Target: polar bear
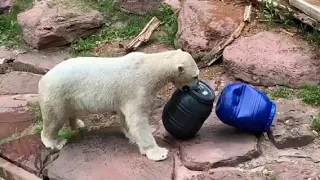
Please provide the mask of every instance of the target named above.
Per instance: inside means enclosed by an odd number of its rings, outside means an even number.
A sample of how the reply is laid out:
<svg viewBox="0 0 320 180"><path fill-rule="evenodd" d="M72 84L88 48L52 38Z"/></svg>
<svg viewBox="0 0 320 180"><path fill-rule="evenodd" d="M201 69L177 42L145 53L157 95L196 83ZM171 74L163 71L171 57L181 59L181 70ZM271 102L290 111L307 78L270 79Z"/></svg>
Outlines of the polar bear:
<svg viewBox="0 0 320 180"><path fill-rule="evenodd" d="M68 120L72 128L83 127L84 123L76 117L92 113L116 112L119 123L123 132L130 141L137 144L142 155L146 155L148 159L155 161L165 160L168 156L168 150L158 146L152 134L151 126L148 123L148 119L154 99L158 91L170 82L177 88L181 88L186 85L193 87L197 86L199 82L199 70L192 56L188 53L179 49L164 52L147 54L140 52L133 52L121 57L106 58L98 57L84 57L72 58L62 62L57 65L43 76L39 82L38 88L39 100L43 121L43 129L41 132L41 139L44 145L48 148L59 150L66 144L66 140L58 138L58 132Z"/></svg>

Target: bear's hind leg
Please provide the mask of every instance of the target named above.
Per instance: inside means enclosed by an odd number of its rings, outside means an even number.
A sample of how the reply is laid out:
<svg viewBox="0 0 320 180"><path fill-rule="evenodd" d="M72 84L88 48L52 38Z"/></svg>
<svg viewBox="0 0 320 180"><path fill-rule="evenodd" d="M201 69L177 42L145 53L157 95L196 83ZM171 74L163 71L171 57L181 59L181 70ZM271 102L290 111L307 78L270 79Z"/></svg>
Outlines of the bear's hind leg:
<svg viewBox="0 0 320 180"><path fill-rule="evenodd" d="M120 127L126 138L128 138L130 143L133 144L135 143L135 141L131 134L130 133L128 129L128 127L126 123L124 114L120 111L118 112L117 113L118 122L120 123Z"/></svg>
<svg viewBox="0 0 320 180"><path fill-rule="evenodd" d="M41 132L41 140L45 147L50 148L53 150L60 150L67 143L67 139L61 139L58 137L58 133L68 119L69 118L66 113L64 108L58 107L53 107L49 105L43 105L41 109L42 116L43 122L43 128Z"/></svg>

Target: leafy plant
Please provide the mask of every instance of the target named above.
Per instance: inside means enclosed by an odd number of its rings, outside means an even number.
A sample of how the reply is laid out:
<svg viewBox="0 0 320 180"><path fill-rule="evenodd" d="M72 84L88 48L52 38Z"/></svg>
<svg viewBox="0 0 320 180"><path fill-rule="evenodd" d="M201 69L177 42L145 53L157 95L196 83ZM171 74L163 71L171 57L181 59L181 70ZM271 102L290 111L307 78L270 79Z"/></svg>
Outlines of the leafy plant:
<svg viewBox="0 0 320 180"><path fill-rule="evenodd" d="M303 102L310 105L316 106L320 106L320 86L305 86L303 87L302 88L300 94L301 97Z"/></svg>
<svg viewBox="0 0 320 180"><path fill-rule="evenodd" d="M22 38L22 31L20 27L17 22L17 15L21 12L25 11L33 6L33 0L17 0L12 7L11 12L0 15L0 45L2 45L6 46L10 48L15 47L22 48L26 48L26 45Z"/></svg>

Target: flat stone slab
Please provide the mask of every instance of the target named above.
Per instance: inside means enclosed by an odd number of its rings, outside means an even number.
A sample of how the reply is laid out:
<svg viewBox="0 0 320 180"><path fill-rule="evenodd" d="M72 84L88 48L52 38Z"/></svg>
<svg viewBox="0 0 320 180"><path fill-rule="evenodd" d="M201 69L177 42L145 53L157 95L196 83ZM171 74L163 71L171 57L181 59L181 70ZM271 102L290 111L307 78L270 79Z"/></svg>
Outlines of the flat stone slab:
<svg viewBox="0 0 320 180"><path fill-rule="evenodd" d="M15 57L15 53L12 51L3 46L0 46L0 59L4 58L5 59L10 59Z"/></svg>
<svg viewBox="0 0 320 180"><path fill-rule="evenodd" d="M11 141L8 143L0 145L0 152L1 156L7 159L10 159L10 161L28 171L35 174L39 174L41 169L41 165L42 161L41 156L41 151L45 148L40 139L40 136L36 135L28 135L15 140Z"/></svg>
<svg viewBox="0 0 320 180"><path fill-rule="evenodd" d="M304 146L309 144L313 142L316 136L311 132L310 126L313 116L319 115L319 109L308 106L305 106L299 99L289 100L283 99L279 99L275 101L277 105L277 110L276 121L275 126L272 126L269 135L275 146L280 149L287 148L292 148Z"/></svg>
<svg viewBox="0 0 320 180"><path fill-rule="evenodd" d="M257 173L252 173L244 171L241 171L234 168L220 168L216 169L213 169L207 172L202 172L201 174L191 177L190 180L237 180L235 179L244 180L263 180L267 179L261 174ZM179 180L184 180L182 179L176 179Z"/></svg>
<svg viewBox="0 0 320 180"><path fill-rule="evenodd" d="M207 125L203 126L199 132L197 137L187 142L179 142L182 163L190 169L195 170L202 170L219 167L226 166L234 166L238 164L256 157L260 155L258 144L256 137L253 135L242 133L233 128L218 122L211 123L209 122L218 119L212 119L210 118Z"/></svg>
<svg viewBox="0 0 320 180"><path fill-rule="evenodd" d="M175 163L174 180L223 180L221 179L229 180L233 180L237 179L244 180L265 180L261 173L257 172L248 171L234 167L228 167L216 168L210 169L206 171L193 171L188 169L184 166L182 164L178 156L178 154L175 154Z"/></svg>
<svg viewBox="0 0 320 180"><path fill-rule="evenodd" d="M136 180L171 180L173 173L173 158L171 155L166 161L156 162L148 160L146 156L141 156L136 145L129 144L128 139L126 138L120 133L110 132L112 133L100 133L96 135L88 135L67 144L60 152L59 157L53 162L47 166L43 173L51 180L65 180L69 179L76 180Z"/></svg>
<svg viewBox="0 0 320 180"><path fill-rule="evenodd" d="M272 179L287 180L315 180L319 179L320 173L320 167L319 163L313 163L309 161L303 160L301 161L287 162L277 163L273 163L265 166L264 168L269 171L273 173L272 174L274 178Z"/></svg>
<svg viewBox="0 0 320 180"><path fill-rule="evenodd" d="M66 53L62 52L58 51L60 52L50 53L45 53L47 54L41 53L24 53L17 56L12 66L13 70L18 71L22 71L29 72L37 74L44 74L47 72L59 63L71 57Z"/></svg>
<svg viewBox="0 0 320 180"><path fill-rule="evenodd" d="M0 180L42 180L35 175L31 173L30 173L6 160L2 158L0 158L0 167L1 175ZM4 178L6 179L3 179Z"/></svg>
<svg viewBox="0 0 320 180"><path fill-rule="evenodd" d="M249 134L241 132L232 127L226 125L221 122L217 117L213 111L208 119L207 119L195 138L187 141L181 141L177 140L173 137L161 126L156 134L161 137L166 139L172 143L179 147L182 164L190 170L199 171L207 170L213 168L228 166L235 166L241 163L252 159L259 156L261 153L257 139L254 135Z"/></svg>
<svg viewBox="0 0 320 180"><path fill-rule="evenodd" d="M4 95L23 94L30 94L37 93L38 91L38 83L42 76L40 75L30 73L26 72L20 72L14 71L6 74L0 75L0 95Z"/></svg>
<svg viewBox="0 0 320 180"><path fill-rule="evenodd" d="M37 95L31 94L27 95L23 95L7 96L0 96L0 140L3 140L11 136L16 133L20 133L23 131L32 124L35 120L36 115L31 111L27 105L28 102L32 102L36 101L37 97Z"/></svg>

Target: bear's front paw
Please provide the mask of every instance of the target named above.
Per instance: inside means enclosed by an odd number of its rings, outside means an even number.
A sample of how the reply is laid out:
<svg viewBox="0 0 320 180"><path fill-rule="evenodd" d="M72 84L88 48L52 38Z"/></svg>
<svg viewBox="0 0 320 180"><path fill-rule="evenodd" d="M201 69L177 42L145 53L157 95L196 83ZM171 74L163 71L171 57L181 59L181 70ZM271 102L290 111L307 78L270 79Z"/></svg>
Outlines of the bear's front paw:
<svg viewBox="0 0 320 180"><path fill-rule="evenodd" d="M156 147L151 149L150 149L146 151L146 155L148 158L149 159L155 161L161 161L167 159L168 157L169 150L165 149L167 148Z"/></svg>

